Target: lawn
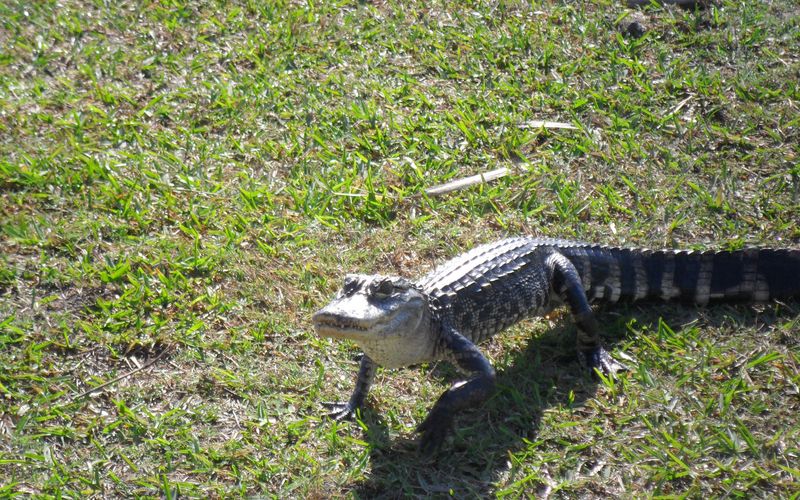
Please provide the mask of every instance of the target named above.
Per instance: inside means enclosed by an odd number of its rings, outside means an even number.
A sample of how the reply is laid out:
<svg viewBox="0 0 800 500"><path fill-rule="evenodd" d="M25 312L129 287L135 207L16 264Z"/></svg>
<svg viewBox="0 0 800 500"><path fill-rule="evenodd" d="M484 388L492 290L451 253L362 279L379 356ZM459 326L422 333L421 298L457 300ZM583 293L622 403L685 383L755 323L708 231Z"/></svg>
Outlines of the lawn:
<svg viewBox="0 0 800 500"><path fill-rule="evenodd" d="M523 322L482 347L497 368L499 391L484 407L464 413L437 460L424 464L416 455L414 427L458 374L448 363L380 372L361 420L339 424L326 418L322 402L348 398L358 365L355 345L315 337L309 316L332 297L347 272L380 272L414 277L478 243L518 233L563 237L615 245L702 249L800 245L800 12L796 1L718 2L702 11L650 6L636 14L646 32L639 39L619 31L632 16L622 1L356 2L101 2L0 0L0 496L193 497L556 496L799 497L800 488L800 307L797 303L690 308L676 305L636 305L598 311L605 344L632 369L613 380L594 381L580 370L573 348L575 329L567 315ZM503 178L441 195L427 194L429 187L505 167Z"/></svg>

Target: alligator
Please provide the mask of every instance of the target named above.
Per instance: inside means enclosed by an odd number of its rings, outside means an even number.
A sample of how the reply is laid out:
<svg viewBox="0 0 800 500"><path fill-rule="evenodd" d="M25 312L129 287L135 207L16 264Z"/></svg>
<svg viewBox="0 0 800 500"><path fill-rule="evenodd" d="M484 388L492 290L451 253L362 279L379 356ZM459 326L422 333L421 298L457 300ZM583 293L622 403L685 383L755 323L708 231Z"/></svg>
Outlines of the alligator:
<svg viewBox="0 0 800 500"><path fill-rule="evenodd" d="M450 360L470 378L458 382L442 394L418 428L420 453L430 456L439 450L457 412L482 404L495 390L495 369L475 345L527 317L542 316L560 306L567 305L577 326L577 352L580 362L594 375L612 376L625 367L611 357L601 344L598 324L590 304L648 300L674 300L701 305L719 301L755 303L800 297L800 249L749 248L729 251L656 250L614 247L554 239L514 237L482 245L450 260L416 282L396 276L347 274L343 287L330 303L315 313L312 319L316 332L321 336L354 341L363 351L354 392L347 402L327 403L332 419L350 419L363 404L375 377L377 366L395 368L443 359Z"/></svg>

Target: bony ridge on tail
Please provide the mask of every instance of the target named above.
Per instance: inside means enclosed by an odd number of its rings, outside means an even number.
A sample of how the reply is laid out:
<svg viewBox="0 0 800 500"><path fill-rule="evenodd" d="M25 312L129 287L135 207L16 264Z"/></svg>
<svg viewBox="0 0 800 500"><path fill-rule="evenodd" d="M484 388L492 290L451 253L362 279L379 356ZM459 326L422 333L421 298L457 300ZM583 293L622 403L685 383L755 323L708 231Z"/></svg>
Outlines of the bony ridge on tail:
<svg viewBox="0 0 800 500"><path fill-rule="evenodd" d="M443 393L416 431L421 432L420 451L429 456L440 448L458 411L482 404L495 389L495 370L476 345L524 318L544 315L560 306L567 305L577 325L577 352L583 366L610 376L622 368L600 344L598 323L589 304L644 300L675 300L702 305L714 301L759 302L800 296L800 249L753 248L733 251L693 251L620 248L562 240L516 237L482 245L448 261L418 281L379 275L348 275L336 297L312 317L318 335L352 340L364 350L355 387L348 402L330 404L332 419L348 419L362 406L372 384L378 365L392 369L447 358L471 376Z"/></svg>

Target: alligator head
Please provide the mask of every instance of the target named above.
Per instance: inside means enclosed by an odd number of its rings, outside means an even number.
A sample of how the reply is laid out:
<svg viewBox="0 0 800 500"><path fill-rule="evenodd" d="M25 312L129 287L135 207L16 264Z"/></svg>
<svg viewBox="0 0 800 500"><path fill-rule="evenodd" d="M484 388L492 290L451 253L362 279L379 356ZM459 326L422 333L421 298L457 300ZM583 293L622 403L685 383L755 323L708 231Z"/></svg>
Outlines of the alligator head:
<svg viewBox="0 0 800 500"><path fill-rule="evenodd" d="M411 282L403 278L374 275L351 275L346 276L343 287L329 304L314 314L312 318L316 332L321 336L348 339L357 343L372 360L386 367L397 367L418 363L430 359L433 349L430 331L430 312L427 296Z"/></svg>

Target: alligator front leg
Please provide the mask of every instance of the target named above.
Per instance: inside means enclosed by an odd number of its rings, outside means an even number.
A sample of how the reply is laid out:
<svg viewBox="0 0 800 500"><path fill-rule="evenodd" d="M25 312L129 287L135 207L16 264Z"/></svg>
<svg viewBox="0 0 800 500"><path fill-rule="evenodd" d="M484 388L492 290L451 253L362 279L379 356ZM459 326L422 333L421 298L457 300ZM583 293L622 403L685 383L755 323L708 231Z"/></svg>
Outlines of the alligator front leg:
<svg viewBox="0 0 800 500"><path fill-rule="evenodd" d="M439 449L451 427L455 414L464 409L477 406L483 402L493 393L495 386L495 371L489 362L472 342L454 330L445 331L444 347L449 353L450 358L458 365L461 370L474 375L470 380L457 382L439 398L425 419L416 429L422 435L419 445L421 455L426 456L431 456Z"/></svg>
<svg viewBox="0 0 800 500"><path fill-rule="evenodd" d="M361 408L373 382L377 368L377 366L366 354L362 357L355 387L348 402L328 402L322 403L330 410L329 417L339 421L353 418L357 410Z"/></svg>
<svg viewBox="0 0 800 500"><path fill-rule="evenodd" d="M608 352L602 346L599 335L599 327L584 290L581 279L575 267L570 260L561 254L555 253L549 257L547 262L553 271L552 280L552 288L569 307L578 328L577 337L577 349L579 361L594 373L595 368L607 376L626 369L626 367L612 358Z"/></svg>

